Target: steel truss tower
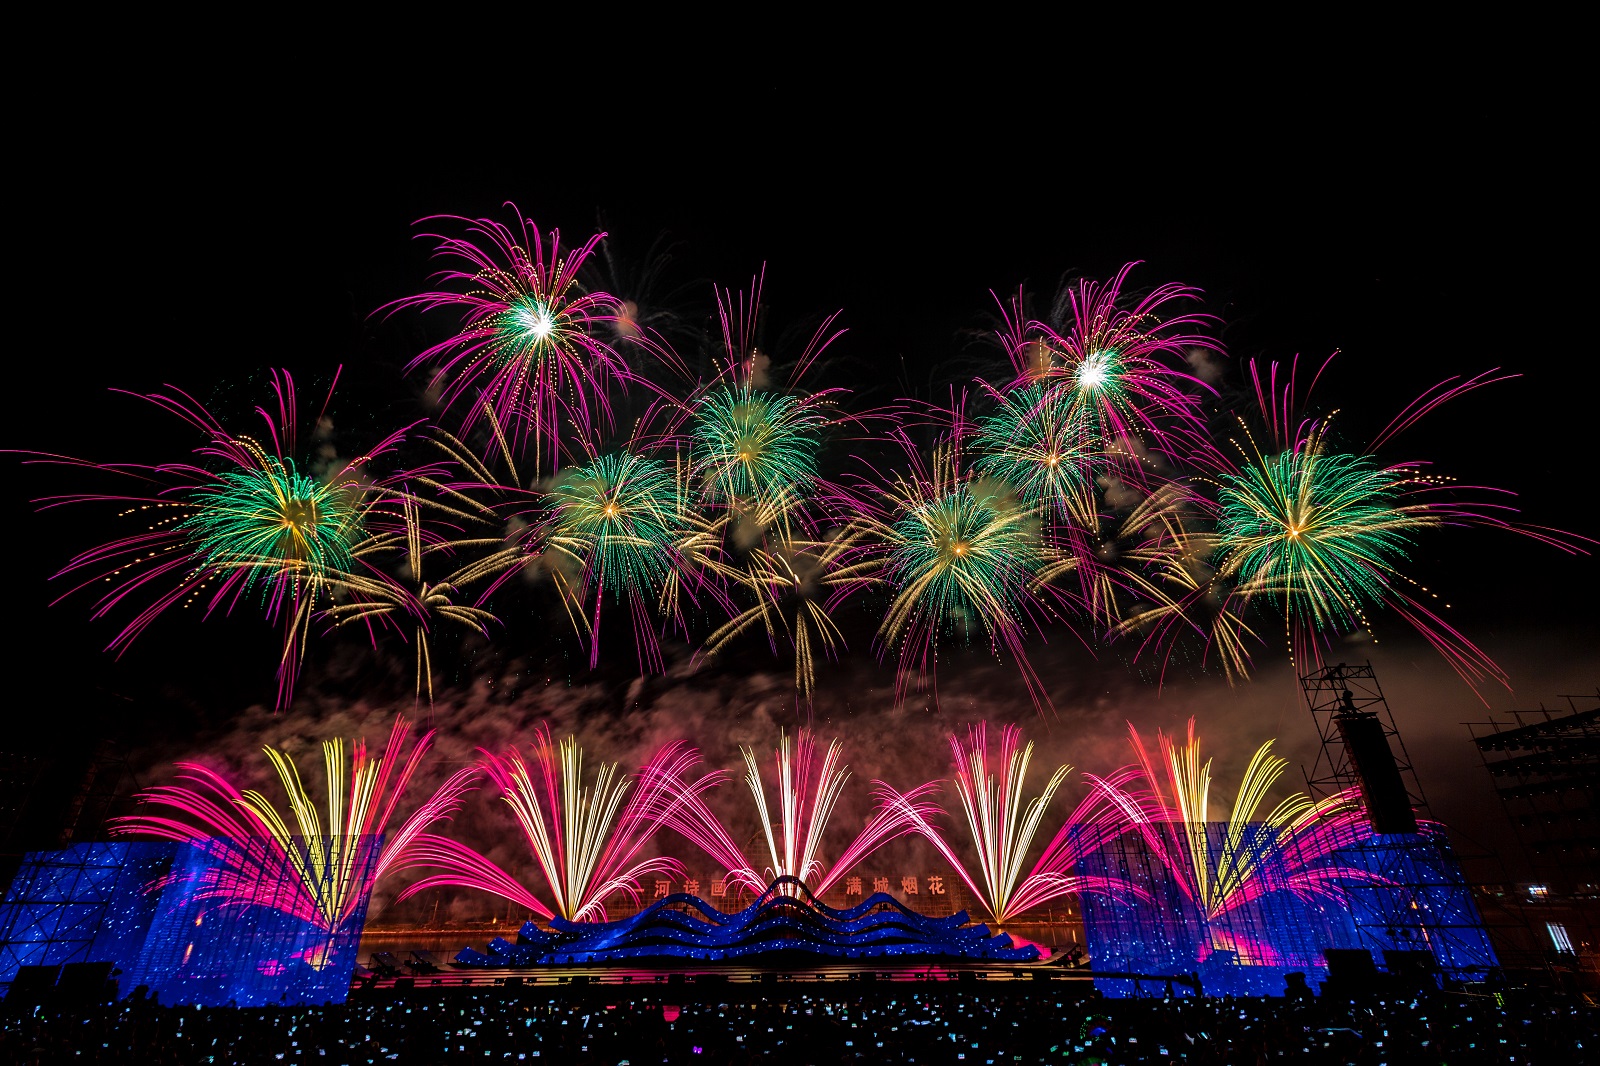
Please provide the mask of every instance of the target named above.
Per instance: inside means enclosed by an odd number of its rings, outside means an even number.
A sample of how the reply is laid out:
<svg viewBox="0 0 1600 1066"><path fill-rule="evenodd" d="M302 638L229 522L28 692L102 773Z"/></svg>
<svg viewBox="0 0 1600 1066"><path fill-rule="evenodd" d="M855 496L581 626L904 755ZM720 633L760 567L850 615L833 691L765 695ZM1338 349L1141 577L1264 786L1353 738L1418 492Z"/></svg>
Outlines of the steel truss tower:
<svg viewBox="0 0 1600 1066"><path fill-rule="evenodd" d="M1345 886L1364 946L1387 955L1397 950L1429 951L1444 976L1464 968L1452 961L1483 956L1485 925L1451 852L1443 827L1430 818L1427 802L1371 663L1329 665L1300 677L1301 689L1321 740L1319 755L1305 780L1315 798L1346 792L1360 796L1377 830L1344 852L1344 862L1376 876L1373 880L1348 881ZM1399 826L1405 831L1381 831Z"/></svg>

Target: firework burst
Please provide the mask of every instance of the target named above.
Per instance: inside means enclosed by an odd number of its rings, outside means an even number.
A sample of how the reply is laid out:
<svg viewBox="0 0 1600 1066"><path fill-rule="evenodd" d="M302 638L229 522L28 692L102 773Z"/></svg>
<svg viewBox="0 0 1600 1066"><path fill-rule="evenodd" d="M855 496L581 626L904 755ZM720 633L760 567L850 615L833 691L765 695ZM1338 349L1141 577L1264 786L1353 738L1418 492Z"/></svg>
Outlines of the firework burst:
<svg viewBox="0 0 1600 1066"><path fill-rule="evenodd" d="M1101 878L1077 875L1070 871L1080 855L1119 834L1125 826L1110 806L1094 800L1083 803L1061 828L1025 877L1022 873L1026 859L1054 796L1073 768L1060 765L1051 774L1039 795L1024 804L1024 790L1034 744L1020 745L1020 731L1011 726L1002 730L998 759L992 759L985 725L970 728L966 744L956 733L949 737L955 768L954 784L977 859L975 875L927 814L892 792L890 806L897 809L946 859L999 926L1022 912L1063 895L1096 890L1119 896L1131 891L1127 886Z"/></svg>
<svg viewBox="0 0 1600 1066"><path fill-rule="evenodd" d="M182 392L141 397L201 430L205 441L194 450L199 462L143 466L90 463L52 455L34 460L93 468L135 481L137 492L49 497L38 502L45 508L84 502L117 504L121 518L142 522L145 529L78 554L57 576L78 579L67 594L95 587L99 592L91 617L105 617L129 599L154 594L109 644L119 654L166 611L200 605L205 615L228 613L252 588L259 595L269 620L281 623L284 633L279 669L279 705L289 702L313 614L337 595L386 596L387 578L359 561L404 545L407 509L416 502L404 488L404 472L374 480L365 470L374 460L395 450L406 431L395 432L365 454L316 478L302 473L295 463L297 410L295 385L288 374L273 372L274 410L258 408L267 430L264 440L230 433L202 406Z"/></svg>
<svg viewBox="0 0 1600 1066"><path fill-rule="evenodd" d="M1354 630L1371 632L1370 615L1379 608L1395 611L1417 630L1474 690L1487 678L1506 684L1506 676L1489 657L1422 602L1439 597L1404 572L1417 533L1449 526L1476 525L1515 531L1572 554L1585 554L1585 539L1511 521L1511 507L1472 496L1496 490L1459 485L1415 460L1384 465L1371 454L1439 405L1472 390L1505 379L1490 372L1465 380L1450 379L1423 394L1390 423L1367 450L1343 450L1334 442L1330 418L1295 418L1297 367L1291 366L1281 380L1277 363L1266 374L1253 362L1250 373L1266 427L1266 447L1246 428L1234 445L1242 461L1216 474L1215 566L1218 578L1234 583L1229 595L1242 609L1255 601L1273 605L1283 617L1286 643L1296 664L1316 664L1324 644Z"/></svg>
<svg viewBox="0 0 1600 1066"><path fill-rule="evenodd" d="M809 703L814 692L817 652L836 659L846 644L844 635L832 613L848 597L878 582L879 565L861 547L866 530L860 523L853 523L827 537L810 538L793 535L768 537L745 553L736 565L715 558L710 564L716 575L744 594L751 605L735 613L705 640L704 655L715 656L741 635L760 627L765 631L773 653L778 654L780 638L792 648L795 660L795 684L801 699Z"/></svg>
<svg viewBox="0 0 1600 1066"><path fill-rule="evenodd" d="M1320 897L1343 903L1340 882L1369 879L1374 875L1335 863L1338 850L1353 845L1370 833L1358 793L1353 788L1316 801L1296 792L1261 817L1259 811L1266 797L1289 763L1270 752L1271 740L1261 746L1250 760L1220 837L1210 831L1211 760L1202 763L1191 719L1186 745L1158 733L1161 759L1154 758L1132 726L1129 731L1138 764L1111 778L1086 775L1095 791L1124 816L1204 918L1211 921L1271 891L1286 889L1305 899ZM1142 789L1128 786L1142 780Z"/></svg>
<svg viewBox="0 0 1600 1066"><path fill-rule="evenodd" d="M691 430L693 467L709 501L723 506L737 505L739 501L782 501L781 514L788 514L816 482L820 432L830 423L819 404L802 398L755 390L747 384L721 384L705 392L694 405Z"/></svg>
<svg viewBox="0 0 1600 1066"><path fill-rule="evenodd" d="M1071 402L1070 391L1060 383L1038 382L1003 393L991 391L996 411L978 420L977 429L970 446L975 459L973 465L979 475L1009 485L1021 500L1050 522L1087 524L1095 513L1093 466L1101 444L1091 435L1079 409Z"/></svg>
<svg viewBox="0 0 1600 1066"><path fill-rule="evenodd" d="M974 479L960 471L958 438L937 447L931 468L922 466L906 437L900 438L914 464L911 473L895 476L888 493L892 514L886 519L874 519L870 528L882 551L885 580L895 593L878 634L884 647L896 647L900 661L898 687L902 693L913 674L927 682L935 670L941 639L959 635L969 641L980 633L993 649L1008 651L1035 700L1043 709L1049 699L1026 657L1024 646L1027 627L1055 614L1040 594L1049 590L1035 579L1052 561L1036 520L1003 483Z"/></svg>
<svg viewBox="0 0 1600 1066"><path fill-rule="evenodd" d="M655 610L681 560L679 543L689 532L679 476L665 462L631 452L614 452L564 472L548 495L550 515L546 537L547 550L560 553L582 570L577 587L563 585L563 594L579 607L590 598L594 603L585 616L591 647L590 668L598 666L601 612L607 595L626 599L632 613L641 669L658 671L663 667L655 632Z"/></svg>
<svg viewBox="0 0 1600 1066"><path fill-rule="evenodd" d="M1007 311L1007 328L1002 334L1017 374L1014 385L1044 381L1060 383L1074 415L1103 447L1105 456L1129 476L1139 476L1142 466L1140 453L1145 445L1174 458L1186 455L1204 439L1199 397L1210 389L1184 369L1189 348L1217 349L1216 343L1197 331L1213 320L1202 313L1173 313L1172 305L1198 299L1198 290L1173 284L1159 286L1140 298L1126 295L1126 279L1137 263L1128 263L1107 283L1084 279L1061 289L1047 321L1027 321L1019 297Z"/></svg>
<svg viewBox="0 0 1600 1066"><path fill-rule="evenodd" d="M518 451L531 439L536 469L560 464L560 431L564 421L573 420L584 430L608 428L611 415L608 388L630 377L624 360L604 338L616 319L620 303L607 293L583 291L577 276L605 234L563 254L557 231L545 238L533 221L518 214L511 227L491 219L440 218L466 227L466 236L423 235L439 241L436 255L459 265L437 275L447 288L399 300L388 308L458 309L462 325L453 336L416 356L406 370L433 365L432 383L445 406L465 405L464 428L470 429L488 408L508 428Z"/></svg>
<svg viewBox="0 0 1600 1066"><path fill-rule="evenodd" d="M727 882L739 889L760 893L780 877L794 877L815 895L821 895L843 875L884 844L917 829L917 819L927 819L937 810L925 800L936 784L925 785L902 796L878 781L873 785L878 807L830 865L823 860L824 841L835 807L850 774L842 762L842 743L835 738L819 759L815 736L804 728L794 738L781 733L773 762L776 816L755 750L740 747L746 770L745 781L754 800L766 849L764 866L750 862L722 822L703 801L703 789L676 782L666 792L674 798L664 824L696 844L727 871ZM792 894L792 885L781 890Z"/></svg>

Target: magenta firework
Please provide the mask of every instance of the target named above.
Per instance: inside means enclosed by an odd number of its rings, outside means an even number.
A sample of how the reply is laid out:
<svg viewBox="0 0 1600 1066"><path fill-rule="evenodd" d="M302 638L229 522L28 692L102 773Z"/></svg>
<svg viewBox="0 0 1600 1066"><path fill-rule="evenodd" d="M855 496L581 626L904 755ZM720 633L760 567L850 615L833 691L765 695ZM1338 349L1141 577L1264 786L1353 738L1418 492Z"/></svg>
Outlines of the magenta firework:
<svg viewBox="0 0 1600 1066"><path fill-rule="evenodd" d="M450 819L476 784L477 768L458 768L396 825L411 784L431 748L433 732L425 733L407 747L411 725L397 716L385 749L374 757L360 740L349 756L343 739L323 743L327 820L325 824L291 757L270 747L264 749L287 795L289 819L261 791L241 790L216 771L196 763L177 763L177 782L142 792L140 813L116 821L114 832L195 844L215 861L208 883L197 886L197 896L219 906L262 906L285 911L330 932L339 930L364 904L375 885L392 871L406 867L428 828Z"/></svg>
<svg viewBox="0 0 1600 1066"><path fill-rule="evenodd" d="M1145 891L1116 877L1085 873L1086 859L1127 837L1141 842L1208 921L1274 891L1338 901L1347 885L1373 878L1340 856L1373 833L1357 795L1345 791L1316 800L1293 794L1260 816L1262 803L1287 764L1264 744L1249 760L1226 821L1213 816L1211 761L1202 763L1192 721L1186 745L1161 735L1155 754L1133 733L1134 763L1086 776L1076 804L1059 801L1072 769L1064 764L1030 782L1033 748L1015 727L976 725L948 737L952 776L909 788L878 779L869 805L844 800L849 776L839 739L823 748L809 731L779 736L770 761L743 747L744 784L719 795L730 771L703 767L698 752L682 740L663 744L631 775L609 760L585 767L585 752L573 736L556 741L546 722L534 728L530 744L480 754L476 763L452 768L429 758L431 732L408 746L410 728L401 717L377 757L358 740L352 756L342 739L323 743L327 822L287 753L266 750L289 801L287 818L265 795L194 763L178 763L176 782L145 791L140 813L118 821L117 832L194 843L221 861L203 896L218 906L269 904L336 931L384 878L409 877L398 899L446 887L486 893L548 920L604 921L609 906L640 903L650 880L681 880L710 861L725 896L759 895L773 885L820 896L861 872L880 848L902 838L923 841L966 887L973 904L1001 926L1062 896L1099 893L1127 902ZM456 833L453 819L485 777L492 788L476 792L478 825L501 825L508 810L527 854L508 863L500 848L479 849ZM419 800L409 794L419 773L441 782Z"/></svg>
<svg viewBox="0 0 1600 1066"><path fill-rule="evenodd" d="M432 698L447 633L458 684L484 642L520 660L531 644L585 672L605 669L631 642L639 674L665 674L675 662L727 664L766 652L792 663L796 705L814 703L820 662L870 650L894 664L896 699L935 688L940 662L969 647L1003 660L1043 714L1053 709L1038 657L1045 642L1115 651L1158 676L1177 660L1241 681L1262 653L1285 648L1296 665L1312 665L1333 642L1371 638L1392 617L1414 629L1474 688L1506 678L1490 657L1448 622L1412 560L1425 544L1464 524L1516 531L1564 552L1583 553L1591 541L1517 521L1504 491L1464 485L1426 459L1382 454L1438 405L1505 379L1495 371L1443 382L1411 403L1366 447L1345 442L1332 415L1312 410L1293 370L1251 363L1233 390L1212 387L1230 373L1197 290L1173 283L1135 290L1131 263L1106 280L1074 279L1037 315L1022 293L1002 307L1001 347L982 378L938 404L908 399L851 411L860 375L824 383L844 335L836 312L773 342L761 276L743 294L712 287L699 350L681 352L641 323L585 269L604 235L570 247L513 208L510 219L430 218L442 267L431 290L390 302L383 313L453 313L446 338L407 349L431 414L361 444L355 458L335 459L323 415L302 420L291 378L277 373L258 427L228 426L177 388L142 397L200 433L195 453L142 464L34 456L121 483L104 492L72 490L39 503L109 506L119 529L71 558L58 576L90 599L93 618L122 618L108 643L118 654L166 613L257 611L280 630L277 704L287 705L312 639L356 629L376 645L407 644L418 696ZM552 617L571 631L550 639L511 621Z"/></svg>
<svg viewBox="0 0 1600 1066"><path fill-rule="evenodd" d="M460 325L450 337L418 353L407 369L432 368L430 382L446 409L455 409L461 427L469 430L490 411L508 428L518 448L531 442L535 468L559 467L564 426L574 423L584 431L609 429L611 412L608 390L630 376L625 361L604 338L620 312L620 301L606 293L585 291L579 273L605 234L563 251L557 231L546 235L513 208L513 222L443 216L428 222L447 222L463 230L465 235L425 234L439 242L436 255L450 264L436 276L441 288L397 301L391 308L455 309Z"/></svg>

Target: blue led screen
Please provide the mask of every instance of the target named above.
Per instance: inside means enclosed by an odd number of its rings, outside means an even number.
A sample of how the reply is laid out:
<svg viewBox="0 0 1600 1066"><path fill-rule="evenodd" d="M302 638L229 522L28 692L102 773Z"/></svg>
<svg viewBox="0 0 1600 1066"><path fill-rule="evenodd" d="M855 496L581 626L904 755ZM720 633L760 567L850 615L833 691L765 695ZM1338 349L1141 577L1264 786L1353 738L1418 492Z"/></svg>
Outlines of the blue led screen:
<svg viewBox="0 0 1600 1066"><path fill-rule="evenodd" d="M1442 976L1480 981L1497 962L1475 905L1441 834L1437 830L1424 834L1375 836L1330 858L1321 865L1365 870L1378 878L1340 884L1339 899L1302 898L1284 888L1269 891L1208 921L1139 837L1127 835L1090 853L1080 866L1080 874L1118 878L1143 890L1148 898L1119 901L1091 893L1083 897L1085 931L1092 969L1098 974L1149 975L1145 978L1096 977L1097 988L1113 997L1166 993L1168 975L1194 975L1206 995L1282 995L1285 975L1299 970L1313 983L1326 977L1325 949L1367 949L1382 967L1386 950L1428 951ZM1262 839L1256 854L1261 862L1281 861L1264 829L1256 828ZM1206 829L1216 855L1228 826L1212 822ZM1180 982L1172 987L1175 995L1193 992Z"/></svg>
<svg viewBox="0 0 1600 1066"><path fill-rule="evenodd" d="M206 847L172 843L86 843L62 851L28 853L0 908L0 983L9 985L21 965L52 965L69 962L110 962L117 970L118 994L125 996L141 985L165 1003L258 1005L341 1002L348 993L367 904L365 897L333 933L291 912L304 896L291 863L280 860L255 870L252 905L226 904L215 894L220 875L227 873ZM375 862L377 846L357 848L356 864Z"/></svg>

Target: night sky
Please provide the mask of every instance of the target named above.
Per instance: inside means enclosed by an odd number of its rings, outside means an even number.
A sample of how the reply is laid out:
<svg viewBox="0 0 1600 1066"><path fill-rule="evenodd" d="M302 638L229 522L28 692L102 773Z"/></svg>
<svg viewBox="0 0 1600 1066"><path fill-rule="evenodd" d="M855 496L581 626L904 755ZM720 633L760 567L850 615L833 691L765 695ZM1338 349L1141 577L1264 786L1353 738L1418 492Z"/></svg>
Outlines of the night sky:
<svg viewBox="0 0 1600 1066"><path fill-rule="evenodd" d="M235 412L262 395L265 367L288 367L307 387L346 367L333 412L339 427L384 429L426 415L421 379L401 379L399 366L444 324L372 312L425 286L431 264L412 223L430 213L511 218L504 200L574 242L603 227L620 257L639 263L659 239L670 254L658 292L691 328L709 322L712 283L741 288L766 263L768 316L777 328L803 326L839 308L846 333L828 370L871 402L969 381L993 355L977 344L1001 295L1022 286L1046 298L1066 272L1103 276L1136 259L1135 287L1175 281L1200 287L1233 362L1342 353L1318 394L1359 440L1435 380L1501 367L1525 376L1466 397L1421 424L1390 457L1430 459L1461 480L1516 490L1526 520L1591 534L1593 345L1584 338L1590 288L1571 251L1591 238L1564 107L1483 75L1392 97L1187 85L1179 105L1059 104L1037 86L967 85L958 77L872 90L768 70L727 88L650 79L549 109L420 106L350 82L319 97L223 84L201 94L175 78L107 92L90 120L59 104L29 113L14 133L29 164L13 255L10 415L0 446L140 463L179 458L192 443L169 417L110 388L151 391L167 383ZM7 645L12 748L85 747L104 734L146 751L144 766L200 748L254 747L273 692L274 631L247 613L200 629L179 618L155 626L120 663L100 651L116 629L88 621L84 599L52 606L51 572L112 532L94 509L36 516L28 499L72 488L70 471L24 468L11 455L4 501L13 623ZM1170 728L1194 712L1236 774L1253 746L1278 731L1292 755L1307 756L1309 730L1278 647L1260 649L1261 675L1240 690L1188 673L1161 689L1112 653L1092 659L1062 632L1032 654L1058 697L1059 721L1038 722L1020 686L980 661L964 684L959 659L940 670L946 710L865 707L892 679L861 639L818 703L823 718L879 742L878 761L889 725L925 715L930 752L943 722L980 715L1023 723L1054 747L1110 751L1123 717ZM1600 684L1596 565L1502 533L1454 529L1425 540L1415 570L1450 596L1452 620L1511 672L1514 692L1484 690L1497 712ZM1380 618L1380 670L1431 794L1458 821L1494 807L1461 721L1486 716L1470 692L1394 618ZM609 648L610 674L587 678L570 632L513 619L494 647L445 655L458 694L491 675L504 690L565 669L569 684L616 689L615 712L670 731L673 699L634 698L625 643ZM403 691L409 649L397 664L348 647L313 653L304 703L269 728L311 737L346 720L328 708ZM682 688L720 689L737 717L739 675L786 676L761 646Z"/></svg>

